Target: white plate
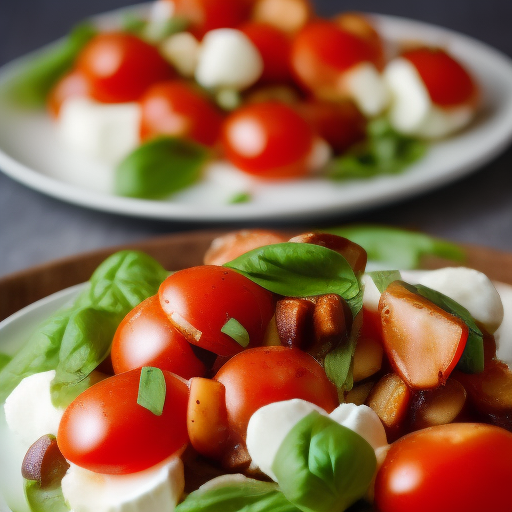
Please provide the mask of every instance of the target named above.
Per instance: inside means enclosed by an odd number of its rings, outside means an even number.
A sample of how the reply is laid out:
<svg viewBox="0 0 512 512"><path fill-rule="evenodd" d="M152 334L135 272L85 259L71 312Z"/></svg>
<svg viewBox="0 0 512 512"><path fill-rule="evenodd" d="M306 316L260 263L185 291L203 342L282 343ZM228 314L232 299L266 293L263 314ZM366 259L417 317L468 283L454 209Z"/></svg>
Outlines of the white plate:
<svg viewBox="0 0 512 512"><path fill-rule="evenodd" d="M478 119L464 132L432 146L427 156L400 175L379 177L371 180L336 183L320 178L291 182L256 185L252 203L229 205L220 199L226 197L226 182L213 180L203 183L169 201L151 201L111 196L112 169L80 156L62 145L57 138L52 122L43 112L23 111L0 98L0 167L6 174L30 187L54 197L86 207L125 215L170 220L207 221L301 219L352 212L407 198L453 181L481 167L503 151L512 139L512 60L484 44L473 39L439 27L396 17L375 15L381 34L390 41L417 40L446 47L472 71L483 90L484 108ZM19 74L24 58L0 69L0 96L11 78ZM105 27L120 19L121 12L146 10L148 6L139 6L97 17Z"/></svg>

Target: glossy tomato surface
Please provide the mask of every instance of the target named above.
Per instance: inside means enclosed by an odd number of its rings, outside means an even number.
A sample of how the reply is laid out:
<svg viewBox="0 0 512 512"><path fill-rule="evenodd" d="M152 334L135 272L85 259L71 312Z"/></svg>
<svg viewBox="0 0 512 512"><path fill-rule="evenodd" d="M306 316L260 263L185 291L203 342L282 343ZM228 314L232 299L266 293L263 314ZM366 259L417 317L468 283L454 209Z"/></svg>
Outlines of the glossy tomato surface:
<svg viewBox="0 0 512 512"><path fill-rule="evenodd" d="M174 328L161 308L158 296L154 296L147 299L137 306L123 319L116 332L112 344L111 355L112 363L115 373L120 373L145 366L151 366L172 372L186 379L204 375L206 369L204 365L195 355L190 345L183 335Z"/></svg>
<svg viewBox="0 0 512 512"><path fill-rule="evenodd" d="M141 110L141 135L143 139L160 135L166 135L187 138L208 146L212 146L218 141L223 117L221 113L214 104L210 102L206 95L186 82L178 79L156 84L149 88L140 100Z"/></svg>
<svg viewBox="0 0 512 512"><path fill-rule="evenodd" d="M162 416L157 416L137 403L141 370L133 370L109 378L96 384L78 396L66 409L60 424L57 438L60 451L68 461L91 471L108 474L128 474L146 469L169 457L183 448L188 441L186 418L188 398L188 387L185 381L165 370L166 394Z"/></svg>
<svg viewBox="0 0 512 512"><path fill-rule="evenodd" d="M161 285L159 291L160 303L165 313L175 327L182 331L191 343L222 356L232 356L245 348L228 335L220 331L230 319L234 319L243 326L248 333L251 347L261 344L267 326L274 313L274 300L272 294L235 271L224 267L205 265L179 271L168 277ZM192 326L196 332L194 338L187 330L186 324Z"/></svg>
<svg viewBox="0 0 512 512"><path fill-rule="evenodd" d="M311 402L330 412L339 405L336 387L330 382L321 366L313 357L299 349L274 346L272 347L260 347L244 351L226 362L214 377L226 387L226 405L230 427L244 438L249 420L254 412L265 405L275 402L298 398Z"/></svg>
<svg viewBox="0 0 512 512"><path fill-rule="evenodd" d="M484 512L510 512L512 508L512 433L497 427L481 424L454 423L425 429L410 434L393 443L377 476L375 486L375 501L379 512Z"/></svg>
<svg viewBox="0 0 512 512"><path fill-rule="evenodd" d="M91 95L91 86L88 80L84 74L76 70L73 70L60 79L51 90L47 100L47 106L50 113L53 117L58 117L63 103L69 98L86 97Z"/></svg>
<svg viewBox="0 0 512 512"><path fill-rule="evenodd" d="M174 73L170 66L160 54L157 48L128 33L112 32L99 34L88 43L77 58L77 69L87 77L91 86L91 96L98 101L108 103L115 103L137 101L148 87L157 82L171 78Z"/></svg>
<svg viewBox="0 0 512 512"><path fill-rule="evenodd" d="M227 158L236 166L249 174L268 179L301 177L308 173L308 158L312 149L314 137L314 131L308 124L295 110L288 106L277 102L269 101L243 106L231 114L224 123L222 134L222 140L223 148Z"/></svg>

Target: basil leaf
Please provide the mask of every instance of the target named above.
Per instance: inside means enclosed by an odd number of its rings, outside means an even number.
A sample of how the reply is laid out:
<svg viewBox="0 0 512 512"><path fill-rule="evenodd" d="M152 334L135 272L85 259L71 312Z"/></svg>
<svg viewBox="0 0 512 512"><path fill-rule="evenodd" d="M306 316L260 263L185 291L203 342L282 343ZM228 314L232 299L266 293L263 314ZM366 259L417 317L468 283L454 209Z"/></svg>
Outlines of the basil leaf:
<svg viewBox="0 0 512 512"><path fill-rule="evenodd" d="M208 158L208 150L196 143L182 139L167 137L161 137L149 141L138 147L121 162L116 169L115 182L115 192L122 196L147 199L163 199L192 185L199 180L203 168Z"/></svg>
<svg viewBox="0 0 512 512"><path fill-rule="evenodd" d="M6 354L2 353L0 353L0 370L3 368L11 361L12 357Z"/></svg>
<svg viewBox="0 0 512 512"><path fill-rule="evenodd" d="M176 507L175 512L299 512L299 509L290 503L279 489L276 484L246 478L239 482L230 482L218 487L200 489L189 494L183 502Z"/></svg>
<svg viewBox="0 0 512 512"><path fill-rule="evenodd" d="M365 495L376 471L376 459L374 451L367 441L359 435L328 417L314 411L297 423L288 434L278 449L272 468L281 489L288 500L304 512L342 512Z"/></svg>
<svg viewBox="0 0 512 512"><path fill-rule="evenodd" d="M347 300L355 298L360 291L360 285L352 269L343 256L336 252L321 246L310 244L301 244L288 242L260 247L244 254L232 261L225 264L228 268L232 268L269 291L285 296L303 297L335 293Z"/></svg>
<svg viewBox="0 0 512 512"><path fill-rule="evenodd" d="M245 348L250 344L249 334L242 324L234 318L230 318L224 325L221 330L221 332L229 336L233 339L240 345Z"/></svg>
<svg viewBox="0 0 512 512"><path fill-rule="evenodd" d="M251 194L248 192L241 192L236 194L229 199L228 204L238 204L247 203L251 201L252 199Z"/></svg>
<svg viewBox="0 0 512 512"><path fill-rule="evenodd" d="M402 269L419 268L422 257L430 255L439 257L459 262L463 262L465 258L465 252L457 245L420 233L390 227L370 225L351 226L325 229L323 231L335 234L346 238L362 246L367 252L369 260L380 261L393 265L396 269Z"/></svg>
<svg viewBox="0 0 512 512"><path fill-rule="evenodd" d="M45 488L41 488L39 482L34 480L28 480L24 479L24 490L27 502L31 512L69 512L69 508L65 502L60 484Z"/></svg>
<svg viewBox="0 0 512 512"><path fill-rule="evenodd" d="M138 392L137 403L157 416L162 416L166 395L166 383L165 378L161 369L152 367L143 367L141 371Z"/></svg>
<svg viewBox="0 0 512 512"><path fill-rule="evenodd" d="M392 282L397 280L401 280L401 275L399 271L395 270L391 270L387 271L380 271L368 272L368 274L372 279L378 290L383 293L386 289Z"/></svg>
<svg viewBox="0 0 512 512"><path fill-rule="evenodd" d="M426 143L418 139L402 135L394 130L386 118L378 118L368 123L366 140L354 147L347 153L330 161L326 168L327 176L333 180L365 179L385 174L396 174L402 172L410 165L423 157L428 149Z"/></svg>
<svg viewBox="0 0 512 512"><path fill-rule="evenodd" d="M21 106L32 107L44 106L48 95L54 85L72 66L77 56L88 42L97 34L97 30L88 22L75 27L67 37L44 50L39 52L27 63L25 67L9 86L9 93L13 100Z"/></svg>

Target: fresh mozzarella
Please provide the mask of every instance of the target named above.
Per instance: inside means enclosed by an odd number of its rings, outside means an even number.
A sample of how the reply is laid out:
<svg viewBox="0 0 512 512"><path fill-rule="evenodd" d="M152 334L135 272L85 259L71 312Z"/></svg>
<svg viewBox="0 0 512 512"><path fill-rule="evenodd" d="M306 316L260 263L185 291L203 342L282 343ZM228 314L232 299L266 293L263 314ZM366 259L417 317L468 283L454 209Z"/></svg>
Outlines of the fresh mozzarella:
<svg viewBox="0 0 512 512"><path fill-rule="evenodd" d="M174 67L182 76L189 77L193 77L197 66L200 48L200 42L189 32L180 32L169 37L162 42L160 46L160 52Z"/></svg>
<svg viewBox="0 0 512 512"><path fill-rule="evenodd" d="M92 472L72 464L62 480L62 490L64 498L73 512L137 512L158 511L172 512L180 499L184 489L184 474L183 463L179 457L173 456L157 465L141 472L125 475L106 475Z"/></svg>
<svg viewBox="0 0 512 512"><path fill-rule="evenodd" d="M502 283L494 283L503 303L504 309L504 316L503 321L497 331L494 333L497 346L497 357L508 365L512 370L512 286Z"/></svg>
<svg viewBox="0 0 512 512"><path fill-rule="evenodd" d="M8 427L21 441L27 448L42 436L48 434L57 435L58 429L64 410L54 406L51 400L50 385L55 376L55 370L39 373L24 378L7 398L4 405L5 415Z"/></svg>
<svg viewBox="0 0 512 512"><path fill-rule="evenodd" d="M150 8L149 17L149 21L159 23L167 21L173 17L174 12L175 8L174 3L166 0L157 0L151 4Z"/></svg>
<svg viewBox="0 0 512 512"><path fill-rule="evenodd" d="M381 294L370 275L364 274L362 277L362 283L364 287L363 306L368 310L374 312L378 312L378 307L380 299Z"/></svg>
<svg viewBox="0 0 512 512"><path fill-rule="evenodd" d="M332 156L332 149L328 143L324 139L317 137L314 141L308 160L307 164L309 169L313 172L318 172L325 168Z"/></svg>
<svg viewBox="0 0 512 512"><path fill-rule="evenodd" d="M444 137L458 131L470 122L474 114L474 108L468 105L464 105L448 108L443 108L433 104L428 91L420 75L413 64L404 58L397 58L388 65L384 72L384 79L391 93L392 98L389 116L391 123L396 130L403 133L415 136L432 139Z"/></svg>
<svg viewBox="0 0 512 512"><path fill-rule="evenodd" d="M71 147L80 152L101 161L111 164L116 164L139 144L140 109L137 103L109 104L99 103L87 98L70 98L63 103L58 120L58 133L62 140Z"/></svg>
<svg viewBox="0 0 512 512"><path fill-rule="evenodd" d="M210 31L205 36L202 42L195 78L203 86L209 88L226 88L238 90L243 90L256 82L263 72L263 60L258 50L248 37L242 32L235 29L224 28Z"/></svg>
<svg viewBox="0 0 512 512"><path fill-rule="evenodd" d="M368 62L363 62L342 75L340 87L345 91L347 91L362 112L369 117L373 117L382 113L389 103L390 97L387 85L383 78L374 65Z"/></svg>

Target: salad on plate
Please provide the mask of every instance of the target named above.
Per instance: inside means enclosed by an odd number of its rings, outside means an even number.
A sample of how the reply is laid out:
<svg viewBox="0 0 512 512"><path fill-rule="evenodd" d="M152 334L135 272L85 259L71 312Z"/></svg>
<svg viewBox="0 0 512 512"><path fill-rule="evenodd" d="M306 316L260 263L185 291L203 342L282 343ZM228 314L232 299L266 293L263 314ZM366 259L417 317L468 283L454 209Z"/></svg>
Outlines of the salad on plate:
<svg viewBox="0 0 512 512"><path fill-rule="evenodd" d="M87 282L72 293L73 299L46 320L14 357L3 356L0 374L0 401L4 402L0 433L2 449L20 447L20 454L8 462L10 472L20 471L23 478L0 482L3 497L32 512L297 511L312 512L373 511L384 512L421 511L509 512L512 508L512 385L510 335L499 327L508 314L493 283L481 272L460 266L430 271L412 270L421 255L432 254L457 261L464 255L457 246L424 236L387 229L388 244L380 242L375 228L348 227L325 232L311 232L292 237L266 230L244 230L217 238L205 255L204 264L170 273L145 253L124 250L106 259ZM390 243L395 247L407 240L400 260L390 264Z"/></svg>
<svg viewBox="0 0 512 512"><path fill-rule="evenodd" d="M321 176L334 181L360 179L401 172L424 155L430 141L448 137L470 124L481 104L480 87L467 68L447 49L418 41L385 42L371 16L346 11L328 20L316 15L309 0L155 0L147 10L147 16L128 15L105 27L87 23L78 26L66 39L39 56L10 86L19 104L46 105L61 141L83 156L105 164L114 172L111 192L121 196L144 199L167 199L179 192L186 193L202 182L225 187L220 200L229 203L249 202L258 184L301 180Z"/></svg>

